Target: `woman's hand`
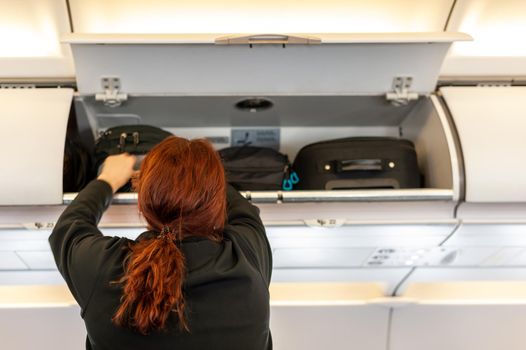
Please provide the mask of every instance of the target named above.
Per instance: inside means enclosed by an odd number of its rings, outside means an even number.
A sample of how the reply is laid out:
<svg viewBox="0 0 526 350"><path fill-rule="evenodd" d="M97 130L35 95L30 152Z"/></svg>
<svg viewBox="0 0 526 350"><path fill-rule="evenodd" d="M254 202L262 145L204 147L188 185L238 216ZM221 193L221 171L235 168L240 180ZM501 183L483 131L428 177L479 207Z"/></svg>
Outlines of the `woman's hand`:
<svg viewBox="0 0 526 350"><path fill-rule="evenodd" d="M134 165L136 161L136 157L127 153L122 153L124 154L115 155L107 157L104 162L103 167L98 179L107 182L112 188L114 194L118 189L126 184L134 173Z"/></svg>

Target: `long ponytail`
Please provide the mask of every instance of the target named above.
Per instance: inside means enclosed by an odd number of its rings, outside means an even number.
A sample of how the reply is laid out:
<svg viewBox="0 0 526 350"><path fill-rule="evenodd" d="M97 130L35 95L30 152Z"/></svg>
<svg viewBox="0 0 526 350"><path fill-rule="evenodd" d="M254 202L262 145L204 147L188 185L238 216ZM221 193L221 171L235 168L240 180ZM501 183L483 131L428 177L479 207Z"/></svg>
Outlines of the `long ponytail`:
<svg viewBox="0 0 526 350"><path fill-rule="evenodd" d="M116 325L129 327L142 334L147 334L153 330L160 330L165 327L171 313L175 312L180 330L189 330L188 322L185 316L185 304L183 292L183 284L185 276L185 257L180 248L181 242L188 235L205 237L214 241L220 241L226 218L226 186L224 170L220 158L207 140L188 140L176 137L169 137L151 150L142 162L140 174L135 184L138 195L139 210L148 223L149 229L160 233L157 237L132 243L125 265L123 277L116 282L123 285L123 295L119 306L112 320Z"/></svg>
<svg viewBox="0 0 526 350"><path fill-rule="evenodd" d="M185 272L185 259L178 246L180 242L172 232L162 232L158 237L137 242L130 247L131 252L126 263L125 274L118 282L124 285L121 303L113 318L114 323L120 326L127 326L142 334L147 334L152 330L158 330L163 329L169 316L172 311L177 314L179 329L188 331L188 326L184 313L185 306L182 286Z"/></svg>

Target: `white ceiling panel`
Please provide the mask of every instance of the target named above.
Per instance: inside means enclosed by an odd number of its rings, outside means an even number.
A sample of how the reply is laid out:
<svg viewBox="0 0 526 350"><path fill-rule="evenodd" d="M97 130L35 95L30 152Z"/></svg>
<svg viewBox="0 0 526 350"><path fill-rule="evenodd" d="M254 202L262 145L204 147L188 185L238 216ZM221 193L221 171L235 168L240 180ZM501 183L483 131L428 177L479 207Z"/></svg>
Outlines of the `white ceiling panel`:
<svg viewBox="0 0 526 350"><path fill-rule="evenodd" d="M0 270L25 270L28 268L27 267L14 252L0 252Z"/></svg>
<svg viewBox="0 0 526 350"><path fill-rule="evenodd" d="M526 35L526 0L458 0L453 11L447 30L464 32L470 35L475 39L471 42L454 43L442 68L442 75L481 75L486 76L490 75L519 76L526 74L526 46L522 40Z"/></svg>
<svg viewBox="0 0 526 350"><path fill-rule="evenodd" d="M198 1L184 0L90 0L70 0L76 33L260 33L367 32L418 32L443 30L453 0L400 0L396 1L386 0L306 0L302 1L290 0L243 1L239 0L202 0Z"/></svg>
<svg viewBox="0 0 526 350"><path fill-rule="evenodd" d="M290 248L286 249L277 249L273 251L273 268L333 268L360 267L369 256L373 253L373 249L369 248L356 249L328 248L301 248L299 249Z"/></svg>
<svg viewBox="0 0 526 350"><path fill-rule="evenodd" d="M284 282L289 283L317 282L343 282L364 283L380 283L384 289L384 295L391 295L400 281L412 270L409 268L392 268L326 268L322 269L318 268L298 268L290 269L278 268L273 270L272 275L272 283ZM0 284L2 276L0 274Z"/></svg>
<svg viewBox="0 0 526 350"><path fill-rule="evenodd" d="M0 286L17 285L62 285L66 283L63 278L57 270L42 270L38 271L30 270L19 270L1 271L0 269Z"/></svg>
<svg viewBox="0 0 526 350"><path fill-rule="evenodd" d="M521 282L526 279L526 268L520 267L479 267L475 268L471 267L467 268L457 267L453 268L419 267L404 282L398 290L399 294L403 294L408 286L417 283L429 283L470 282L495 282L499 281L504 282L514 281Z"/></svg>
<svg viewBox="0 0 526 350"><path fill-rule="evenodd" d="M455 233L446 243L447 246L472 247L526 247L526 223L500 223L463 223Z"/></svg>
<svg viewBox="0 0 526 350"><path fill-rule="evenodd" d="M70 32L66 1L48 0L18 0L16 1L0 1L0 36L1 40L0 51L0 78L71 77L75 74L69 46L59 42L60 35Z"/></svg>
<svg viewBox="0 0 526 350"><path fill-rule="evenodd" d="M16 253L30 269L35 270L56 270L56 264L53 257L51 251L22 251Z"/></svg>

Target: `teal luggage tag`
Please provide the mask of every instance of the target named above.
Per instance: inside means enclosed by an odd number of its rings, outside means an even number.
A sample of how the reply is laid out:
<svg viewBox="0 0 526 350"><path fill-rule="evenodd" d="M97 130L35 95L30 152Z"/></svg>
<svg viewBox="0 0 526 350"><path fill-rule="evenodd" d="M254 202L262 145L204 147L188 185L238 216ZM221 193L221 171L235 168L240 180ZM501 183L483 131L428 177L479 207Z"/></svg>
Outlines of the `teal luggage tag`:
<svg viewBox="0 0 526 350"><path fill-rule="evenodd" d="M293 185L298 183L299 182L299 178L296 172L294 171L293 170L290 174L288 179L285 179L283 180L282 189L286 191L290 191L293 189Z"/></svg>
<svg viewBox="0 0 526 350"><path fill-rule="evenodd" d="M283 190L288 191L292 190L293 188L293 184L291 180L289 179L284 179L283 181L282 188Z"/></svg>
<svg viewBox="0 0 526 350"><path fill-rule="evenodd" d="M293 172L291 173L289 178L293 185L299 183L300 180L296 172L295 171L291 171Z"/></svg>

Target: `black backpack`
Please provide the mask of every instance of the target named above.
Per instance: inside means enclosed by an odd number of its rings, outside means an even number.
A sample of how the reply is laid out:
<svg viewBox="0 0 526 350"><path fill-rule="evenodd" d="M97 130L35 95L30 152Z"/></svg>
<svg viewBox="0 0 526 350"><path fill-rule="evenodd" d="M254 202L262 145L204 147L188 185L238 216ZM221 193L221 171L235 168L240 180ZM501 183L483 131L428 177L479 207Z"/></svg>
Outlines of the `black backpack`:
<svg viewBox="0 0 526 350"><path fill-rule="evenodd" d="M249 190L255 191L268 190L291 190L295 174L291 170L288 156L270 148L247 146L241 146L239 147L232 147L223 149L219 151L220 157L222 158L226 173L227 181L235 188L242 191Z"/></svg>
<svg viewBox="0 0 526 350"><path fill-rule="evenodd" d="M156 145L173 134L162 129L148 125L124 125L107 129L96 142L95 149L95 171L98 173L105 159L109 156L126 152L135 155L144 155L152 149ZM118 191L123 192L131 191L131 185L127 184Z"/></svg>

